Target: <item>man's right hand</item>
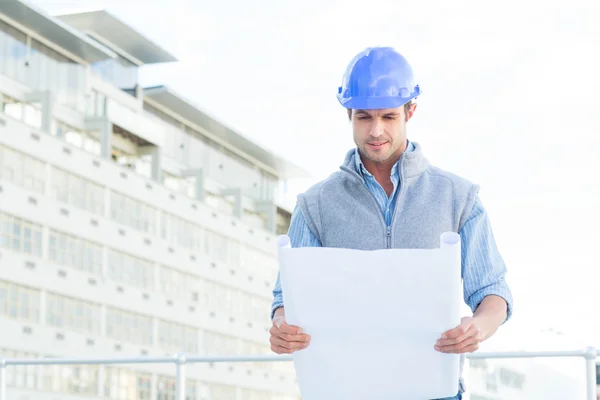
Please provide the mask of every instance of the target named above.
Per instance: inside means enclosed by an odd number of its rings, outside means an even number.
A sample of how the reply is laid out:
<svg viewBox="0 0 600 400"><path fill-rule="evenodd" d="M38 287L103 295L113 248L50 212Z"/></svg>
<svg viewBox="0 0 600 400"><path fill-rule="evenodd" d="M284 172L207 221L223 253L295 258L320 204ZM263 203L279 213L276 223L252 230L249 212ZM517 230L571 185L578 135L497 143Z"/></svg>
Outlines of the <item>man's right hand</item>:
<svg viewBox="0 0 600 400"><path fill-rule="evenodd" d="M280 307L275 312L273 319L273 325L270 330L271 337L270 335L271 350L278 354L290 354L298 350L306 348L310 342L310 336L302 333L302 329L296 326L288 325L285 321L285 315L284 308Z"/></svg>

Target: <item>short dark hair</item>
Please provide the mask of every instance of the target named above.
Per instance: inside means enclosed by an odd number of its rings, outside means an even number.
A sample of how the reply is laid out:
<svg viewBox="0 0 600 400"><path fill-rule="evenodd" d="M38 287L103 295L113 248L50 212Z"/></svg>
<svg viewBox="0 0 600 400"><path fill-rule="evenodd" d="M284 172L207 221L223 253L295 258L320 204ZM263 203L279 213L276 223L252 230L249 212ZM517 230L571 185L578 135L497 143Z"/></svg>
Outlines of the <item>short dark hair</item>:
<svg viewBox="0 0 600 400"><path fill-rule="evenodd" d="M409 112L410 108L415 102L412 101L414 100L410 100L410 101L404 104L404 109L406 114ZM352 116L352 109L348 108L347 111L349 120L351 120Z"/></svg>

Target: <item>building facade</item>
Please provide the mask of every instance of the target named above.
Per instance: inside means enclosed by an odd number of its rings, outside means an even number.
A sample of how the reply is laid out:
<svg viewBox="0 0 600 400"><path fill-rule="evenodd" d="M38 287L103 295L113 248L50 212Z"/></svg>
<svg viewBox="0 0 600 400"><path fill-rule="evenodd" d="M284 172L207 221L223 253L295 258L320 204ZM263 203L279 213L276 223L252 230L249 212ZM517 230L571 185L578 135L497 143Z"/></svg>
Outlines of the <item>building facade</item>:
<svg viewBox="0 0 600 400"><path fill-rule="evenodd" d="M159 356L176 353L220 355L270 353L268 335L271 294L277 271L275 236L287 230L291 211L277 205L281 181L307 173L257 145L217 121L166 86L143 88L138 84L138 71L146 64L176 61L175 57L103 10L52 17L23 0L7 0L0 2L0 325L0 357ZM8 368L9 399L103 398L119 400L174 398L175 382L173 366L141 365L129 367L79 366L21 366ZM284 400L300 399L291 363L196 364L187 367L187 399Z"/></svg>

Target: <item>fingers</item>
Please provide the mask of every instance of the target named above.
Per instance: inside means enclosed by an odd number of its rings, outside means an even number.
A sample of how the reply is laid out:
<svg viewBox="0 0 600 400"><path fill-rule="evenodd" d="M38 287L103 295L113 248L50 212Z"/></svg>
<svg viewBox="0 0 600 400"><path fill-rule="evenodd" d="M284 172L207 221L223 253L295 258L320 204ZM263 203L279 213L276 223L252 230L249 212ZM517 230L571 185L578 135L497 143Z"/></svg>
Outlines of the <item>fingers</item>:
<svg viewBox="0 0 600 400"><path fill-rule="evenodd" d="M476 336L471 336L460 342L456 344L449 345L443 346L436 345L435 349L443 353L458 354L477 351L478 350L481 339L478 335L474 335Z"/></svg>
<svg viewBox="0 0 600 400"><path fill-rule="evenodd" d="M270 338L272 352L273 351L278 354L290 354L298 350L306 348L310 342L310 336L306 334L300 333L303 331L298 327L288 325L282 322L278 327L275 321L270 330L271 337Z"/></svg>
<svg viewBox="0 0 600 400"><path fill-rule="evenodd" d="M479 342L475 341L468 341L463 343L452 346L448 346L444 348L440 349L435 349L443 353L452 354L458 354L474 352L479 349Z"/></svg>
<svg viewBox="0 0 600 400"><path fill-rule="evenodd" d="M464 333L456 337L450 337L447 339L439 339L436 344L441 347L458 344L462 342L471 337L477 337L481 339L481 333L476 325L471 325L469 329Z"/></svg>
<svg viewBox="0 0 600 400"><path fill-rule="evenodd" d="M271 349L275 352L280 354L283 353L292 353L295 351L303 349L308 346L309 342L289 342L275 336L271 336L270 343L271 341Z"/></svg>
<svg viewBox="0 0 600 400"><path fill-rule="evenodd" d="M469 319L463 318L460 325L455 328L445 332L442 335L442 339L454 339L465 335L473 325L472 320L473 319Z"/></svg>
<svg viewBox="0 0 600 400"><path fill-rule="evenodd" d="M463 319L463 323L457 327L443 334L441 339L438 340L434 346L435 350L445 353L466 353L475 351L479 349L479 344L483 341L483 336L478 326L468 320Z"/></svg>
<svg viewBox="0 0 600 400"><path fill-rule="evenodd" d="M275 325L271 327L270 331L269 331L271 335L281 338L287 341L291 341L306 342L310 341L310 336L302 333L298 334L298 332L302 332L301 329L284 324L282 324L279 328Z"/></svg>
<svg viewBox="0 0 600 400"><path fill-rule="evenodd" d="M302 334L302 329L296 326L290 325L286 324L288 323L283 322L277 326L279 331L280 331L287 334L293 334L295 335Z"/></svg>

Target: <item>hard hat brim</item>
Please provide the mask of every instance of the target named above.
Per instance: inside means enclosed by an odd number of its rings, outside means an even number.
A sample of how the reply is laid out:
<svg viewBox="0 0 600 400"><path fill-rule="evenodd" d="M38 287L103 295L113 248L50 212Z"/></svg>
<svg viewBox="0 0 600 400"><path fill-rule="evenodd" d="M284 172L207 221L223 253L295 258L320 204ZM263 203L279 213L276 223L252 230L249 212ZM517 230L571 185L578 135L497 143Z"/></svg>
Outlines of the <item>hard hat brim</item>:
<svg viewBox="0 0 600 400"><path fill-rule="evenodd" d="M348 97L344 98L338 95L338 99L343 107L351 109L362 109L366 110L373 109L388 109L401 107L408 102L417 97L421 93L419 92L410 97L406 98L394 96L395 97Z"/></svg>

